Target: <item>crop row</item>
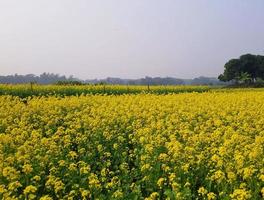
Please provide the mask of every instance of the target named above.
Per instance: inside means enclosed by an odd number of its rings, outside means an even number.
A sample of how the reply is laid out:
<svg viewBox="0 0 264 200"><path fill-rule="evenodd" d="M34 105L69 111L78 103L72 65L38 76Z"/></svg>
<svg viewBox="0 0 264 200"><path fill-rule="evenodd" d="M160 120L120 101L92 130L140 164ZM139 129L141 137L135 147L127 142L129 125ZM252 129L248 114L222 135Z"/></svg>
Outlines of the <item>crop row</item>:
<svg viewBox="0 0 264 200"><path fill-rule="evenodd" d="M83 85L79 86L67 85L68 86L60 85L35 85L37 84L8 85L2 84L0 87L0 95L9 95L18 96L24 98L30 96L47 96L51 95L64 96L78 95L85 94L103 94L110 95L133 94L145 93L160 94L177 93L192 92L205 92L210 90L210 87L206 86L138 86L126 85L128 86L122 85Z"/></svg>

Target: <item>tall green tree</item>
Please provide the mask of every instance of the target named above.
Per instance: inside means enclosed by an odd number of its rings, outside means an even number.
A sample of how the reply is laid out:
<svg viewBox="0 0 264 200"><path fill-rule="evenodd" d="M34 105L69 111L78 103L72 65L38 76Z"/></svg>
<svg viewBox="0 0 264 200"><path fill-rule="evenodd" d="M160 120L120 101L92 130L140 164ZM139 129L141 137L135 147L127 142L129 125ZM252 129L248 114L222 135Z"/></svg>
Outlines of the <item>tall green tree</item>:
<svg viewBox="0 0 264 200"><path fill-rule="evenodd" d="M264 56L258 55L246 54L241 56L237 59L232 59L227 62L224 67L224 73L219 75L219 80L224 81L233 81L237 82L240 81L253 82L257 79L264 79Z"/></svg>

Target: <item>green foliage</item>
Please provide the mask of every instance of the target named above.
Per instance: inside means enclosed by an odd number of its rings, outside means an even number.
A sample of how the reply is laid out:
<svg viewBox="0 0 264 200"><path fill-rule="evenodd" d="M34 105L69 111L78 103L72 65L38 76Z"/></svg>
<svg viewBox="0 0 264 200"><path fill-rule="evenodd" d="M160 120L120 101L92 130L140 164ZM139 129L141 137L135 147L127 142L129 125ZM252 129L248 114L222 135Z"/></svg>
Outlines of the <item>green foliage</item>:
<svg viewBox="0 0 264 200"><path fill-rule="evenodd" d="M251 77L249 73L247 72L242 72L238 78L241 82L246 83L250 83L251 79Z"/></svg>
<svg viewBox="0 0 264 200"><path fill-rule="evenodd" d="M264 79L264 56L258 55L246 54L239 57L241 58L238 59L232 59L227 62L224 67L224 73L218 76L219 80L224 81L235 81L233 82L238 83L240 82L249 84L250 83L256 82L256 79L260 79L258 78Z"/></svg>

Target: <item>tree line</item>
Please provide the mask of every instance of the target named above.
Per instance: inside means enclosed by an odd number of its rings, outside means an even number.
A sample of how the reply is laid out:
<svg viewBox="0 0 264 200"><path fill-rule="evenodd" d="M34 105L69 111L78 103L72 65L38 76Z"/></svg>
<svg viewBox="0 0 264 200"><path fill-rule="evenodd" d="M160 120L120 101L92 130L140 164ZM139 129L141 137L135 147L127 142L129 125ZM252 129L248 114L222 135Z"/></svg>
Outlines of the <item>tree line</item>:
<svg viewBox="0 0 264 200"><path fill-rule="evenodd" d="M0 83L5 84L17 84L30 83L47 84L51 84L56 83L60 81L66 81L64 82L73 81L80 81L79 79L75 78L72 76L68 77L59 75L60 74L47 73L43 73L38 76L33 74L21 75L16 74L14 75L0 76Z"/></svg>
<svg viewBox="0 0 264 200"><path fill-rule="evenodd" d="M0 76L0 83L5 84L13 84L30 83L47 84L70 85L92 84L96 84L129 85L218 85L222 83L216 78L206 77L201 76L197 78L191 79L182 79L170 77L149 77L147 76L143 78L135 79L128 79L114 78L110 77L103 79L93 79L83 80L76 78L72 76L68 77L57 74L49 73L44 73L38 76L33 74L21 75L17 75L19 74L4 76Z"/></svg>

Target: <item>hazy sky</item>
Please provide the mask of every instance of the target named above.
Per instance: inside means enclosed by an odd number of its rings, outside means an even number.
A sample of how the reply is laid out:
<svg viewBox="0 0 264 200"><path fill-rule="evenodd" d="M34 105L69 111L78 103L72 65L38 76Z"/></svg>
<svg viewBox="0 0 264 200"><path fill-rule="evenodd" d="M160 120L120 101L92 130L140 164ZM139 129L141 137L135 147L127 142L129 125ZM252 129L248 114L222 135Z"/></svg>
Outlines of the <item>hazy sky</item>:
<svg viewBox="0 0 264 200"><path fill-rule="evenodd" d="M264 54L264 0L92 0L0 0L0 74L21 74L49 72L75 76L83 79L111 77L135 78L147 76L170 76L184 78L193 78L201 75L210 76L216 76L223 71L223 66L227 60L245 53Z"/></svg>

